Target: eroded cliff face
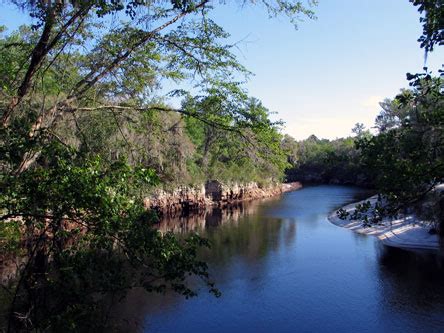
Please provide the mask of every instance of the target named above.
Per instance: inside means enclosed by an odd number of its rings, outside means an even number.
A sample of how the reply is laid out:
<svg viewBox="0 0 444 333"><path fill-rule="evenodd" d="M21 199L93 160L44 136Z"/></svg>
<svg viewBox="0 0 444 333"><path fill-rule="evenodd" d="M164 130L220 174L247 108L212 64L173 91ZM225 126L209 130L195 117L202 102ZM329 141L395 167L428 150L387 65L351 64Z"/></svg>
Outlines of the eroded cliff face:
<svg viewBox="0 0 444 333"><path fill-rule="evenodd" d="M171 191L157 190L150 196L144 199L145 208L154 210L161 214L170 214L185 213L202 209L212 206L223 207L240 201L271 197L288 191L295 190L301 187L301 183L276 184L264 187L259 186L258 184L253 182L245 184L224 184L216 180L212 180L201 186L197 187L189 187L183 186Z"/></svg>

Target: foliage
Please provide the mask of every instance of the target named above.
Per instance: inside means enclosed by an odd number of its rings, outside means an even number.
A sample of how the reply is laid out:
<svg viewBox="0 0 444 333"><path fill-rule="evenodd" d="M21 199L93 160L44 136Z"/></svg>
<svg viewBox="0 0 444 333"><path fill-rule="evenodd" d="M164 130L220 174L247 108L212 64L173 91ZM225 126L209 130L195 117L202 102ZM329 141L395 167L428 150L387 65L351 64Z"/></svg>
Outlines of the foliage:
<svg viewBox="0 0 444 333"><path fill-rule="evenodd" d="M352 213L350 213L342 208L339 209L336 213L339 218L345 220L345 219L358 220L362 222L363 227L369 227L381 223L383 219L387 214L384 203L382 200L382 196L378 194L378 200L373 204L369 199L363 202L355 205L354 209Z"/></svg>
<svg viewBox="0 0 444 333"><path fill-rule="evenodd" d="M9 132L17 124L27 123L22 129L21 149L15 150L15 160L6 168L19 173L33 165L40 154L40 147L55 139L82 150L113 160L125 155L130 163L142 163L156 170L164 182L196 182L194 161L199 159L191 156L200 149L190 142L189 133L184 133L182 119L172 113L203 121L205 126L233 132L226 140L240 142L241 146L260 149L246 157L229 159L246 161L234 164L247 176L249 169L259 163L261 172L253 172L252 180L281 177L283 166L276 125L269 121L268 112L254 106L239 82L233 78L249 74L230 52L233 46L223 44L228 34L207 16L212 9L207 2L185 1L168 8L168 2L92 2L65 3L54 7L47 7L42 1L31 4L23 2L15 3L30 12L35 21L33 29L22 27L20 32L14 32L1 39L0 56L5 60L2 73L3 85L2 93L3 128ZM163 101L166 96L156 96L161 80L171 79L178 83L191 78L200 94L193 96L187 91L176 89L171 94L178 98L184 97L182 109L173 108ZM313 17L312 12L304 8L299 2L285 1L263 1L271 16L280 13L296 18L299 13ZM158 28L149 29L141 20L159 24ZM229 180L227 176L216 171L213 176ZM193 103L200 106L197 113L188 106ZM124 21L108 18L117 13L120 19L127 15ZM221 116L210 110L217 103ZM206 170L202 170L201 175L209 174ZM145 6L149 6L149 13L144 10ZM249 180L248 176L237 180ZM231 143L226 142L226 151ZM179 17L182 23L175 23Z"/></svg>
<svg viewBox="0 0 444 333"><path fill-rule="evenodd" d="M324 183L333 183L352 184L364 186L371 186L366 170L362 165L358 152L355 147L355 142L357 138L348 137L334 140L319 139L313 135L308 138L299 142L292 141L288 137L282 144L291 152L288 156L289 161L292 162L292 167L286 170L287 179L292 181L295 180L307 182ZM358 136L367 136L370 134L361 128L362 133Z"/></svg>
<svg viewBox="0 0 444 333"><path fill-rule="evenodd" d="M236 127L231 126L232 118L226 111L232 112L234 106L225 107L220 99L213 97L200 100L188 100L184 108L191 114L198 114L220 125L216 127L210 124L197 121L191 117L186 118L186 130L196 147L196 153L190 162L200 170L202 179L217 179L225 181L239 181L243 182L254 181L277 181L281 179L286 163L286 157L280 146L281 136L279 132L278 123L271 123L269 119L269 111L256 99L248 99L238 112L243 118L236 121Z"/></svg>
<svg viewBox="0 0 444 333"><path fill-rule="evenodd" d="M212 293L219 294L208 277L206 264L197 259L197 249L209 244L195 234L182 240L171 234L161 234L151 225L156 218L143 208L143 194L160 182L189 182L197 174L219 177L231 177L221 171L227 170L244 181L280 175L285 165L277 124L270 122L268 111L256 101L250 100L240 83L250 74L236 59L232 52L234 46L227 43L228 33L209 17L213 8L208 1L20 1L10 1L31 16L32 25L7 34L1 29L0 45L1 175L1 248L14 254L24 263L18 268L17 277L5 290L12 292L6 318L8 330L64 331L101 328L107 316L104 305L108 297L120 297L130 288L138 287L160 292L171 289L190 297L196 294L188 285L188 275L200 277ZM300 15L313 17L313 13L299 1L261 1L271 16L286 15L295 24ZM208 163L200 164L204 140L199 133L217 133L218 141L210 146ZM168 97L160 92L160 84L170 79L177 87ZM183 100L182 108L173 108L167 103L170 96ZM194 84L193 93L183 90L184 80Z"/></svg>
<svg viewBox="0 0 444 333"><path fill-rule="evenodd" d="M2 247L17 248L17 255L28 258L20 269L20 280L12 282L14 293L9 311L8 329L29 328L44 330L80 329L92 324L91 313L97 314L96 325L104 325L99 319L103 309L102 302L104 295L122 296L129 288L142 287L149 291L164 292L168 287L188 297L197 294L186 285L188 275L196 275L204 280L212 292L218 295L208 277L206 264L196 259L197 249L202 246L208 246L207 242L195 235L181 241L170 233L162 234L151 226L155 218L144 209L139 191L142 184L153 185L157 180L153 170L139 167L134 169L122 160L109 165L98 158L84 158L58 144L51 144L45 148L43 165L27 171L15 177L7 177L1 181L5 189L1 203L8 213L1 217L2 224L20 229L22 237L2 238Z"/></svg>
<svg viewBox="0 0 444 333"><path fill-rule="evenodd" d="M440 0L409 0L413 5L418 7L418 11L425 15L419 19L423 26L423 32L417 42L420 42L420 46L426 50L426 52L433 51L435 45L444 45L444 3Z"/></svg>
<svg viewBox="0 0 444 333"><path fill-rule="evenodd" d="M411 89L402 91L393 101L386 101L383 105L384 109L377 119L379 134L370 138L364 138L358 141L358 147L361 149L364 163L372 173L378 190L386 201L387 214L394 216L402 209L408 207L421 200L438 184L444 182L444 101L442 89L443 83L442 78L432 77L429 73L411 76Z"/></svg>

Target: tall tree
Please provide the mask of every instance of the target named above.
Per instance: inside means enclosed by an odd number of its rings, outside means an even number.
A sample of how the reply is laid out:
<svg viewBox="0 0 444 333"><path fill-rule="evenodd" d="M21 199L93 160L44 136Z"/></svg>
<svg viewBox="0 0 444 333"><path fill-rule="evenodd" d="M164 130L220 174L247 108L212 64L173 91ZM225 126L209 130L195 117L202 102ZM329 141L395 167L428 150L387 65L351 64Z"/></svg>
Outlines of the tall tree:
<svg viewBox="0 0 444 333"><path fill-rule="evenodd" d="M218 294L209 278L206 264L198 260L197 250L208 243L196 235L180 240L170 233L162 234L152 226L155 216L145 210L142 199L145 190L159 181L155 171L163 168L162 156L178 159L180 169L184 160L182 118L167 115L173 113L199 120L207 126L272 143L260 151L261 157L278 147L280 137L263 108L251 102L237 79L249 72L237 62L227 41L228 35L210 16L213 7L225 4L210 0L133 1L83 0L69 1L13 1L12 3L31 15L33 25L0 39L1 111L1 152L0 245L3 253L11 253L24 260L18 269L18 277L7 289L6 330L65 331L99 327L107 317L100 304L108 296L121 297L126 290L136 287L163 293L168 287L188 297L197 293L187 285L189 274L201 279L211 292ZM196 95L178 88L173 94L197 105L208 101L217 106L218 113L211 112L214 108L172 108L167 106L167 96L157 96L153 93L165 77L179 83L188 80L196 84ZM300 1L263 0L259 3L272 15L286 14L294 22L301 15L314 16ZM151 154L152 145L139 131L145 125L144 131L157 130L155 112L165 114L161 121L176 133L169 142L157 132L163 150L161 155ZM131 141L149 149L144 152L129 150L122 157L120 144ZM243 4L256 4L254 0Z"/></svg>

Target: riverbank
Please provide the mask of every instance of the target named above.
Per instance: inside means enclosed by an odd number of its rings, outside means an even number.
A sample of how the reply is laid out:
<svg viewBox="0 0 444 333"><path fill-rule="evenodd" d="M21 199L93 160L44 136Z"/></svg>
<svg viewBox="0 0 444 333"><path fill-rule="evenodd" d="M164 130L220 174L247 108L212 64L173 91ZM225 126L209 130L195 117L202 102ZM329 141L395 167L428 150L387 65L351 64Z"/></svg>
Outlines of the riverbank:
<svg viewBox="0 0 444 333"><path fill-rule="evenodd" d="M272 184L265 186L261 186L254 182L243 184L225 184L218 181L207 181L204 186L194 187L183 186L171 191L161 190L157 190L144 200L144 204L147 209L154 210L163 215L174 215L202 210L211 207L225 207L240 202L272 197L283 193L299 189L303 186L300 182Z"/></svg>
<svg viewBox="0 0 444 333"><path fill-rule="evenodd" d="M361 221L348 219L344 220L340 219L335 211L329 214L328 218L331 223L337 226L345 228L357 233L376 237L385 245L412 251L443 252L443 247L437 234L432 234L429 232L430 228L413 214L409 214L395 220L384 219L380 224L369 227L364 227ZM377 201L377 196L373 196L365 200L347 205L341 208L352 214L357 204L369 201L373 204Z"/></svg>

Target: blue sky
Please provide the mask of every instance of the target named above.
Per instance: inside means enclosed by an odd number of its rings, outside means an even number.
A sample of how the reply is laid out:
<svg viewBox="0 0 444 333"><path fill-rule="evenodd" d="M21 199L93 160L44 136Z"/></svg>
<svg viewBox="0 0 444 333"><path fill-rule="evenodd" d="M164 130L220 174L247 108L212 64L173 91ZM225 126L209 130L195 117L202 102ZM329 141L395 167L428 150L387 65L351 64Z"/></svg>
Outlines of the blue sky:
<svg viewBox="0 0 444 333"><path fill-rule="evenodd" d="M417 41L422 31L417 10L406 0L320 0L315 10L318 20L301 22L297 31L284 19L267 19L265 14L258 8L243 10L225 8L220 14L221 21L236 40L248 39L250 43L243 43L241 60L255 75L247 85L251 94L261 99L266 107L274 111L287 123L284 131L299 139L305 138L312 134L330 139L349 135L354 124L359 121L370 127L380 110L378 102L387 97L395 97L400 88L408 86L405 76L406 72L420 72L424 63L424 54ZM427 64L436 74L444 59L442 48L429 55Z"/></svg>
<svg viewBox="0 0 444 333"><path fill-rule="evenodd" d="M424 53L416 41L422 32L418 13L408 0L320 0L318 6L314 8L318 19L313 21L307 19L300 23L298 31L284 18L269 19L264 9L259 6L238 6L234 0L225 6L217 6L213 16L232 36L231 41L239 41L237 53L241 62L255 74L246 85L250 95L257 97L272 111L278 112L276 117L284 120L286 124L284 131L298 139L306 138L311 134L330 139L350 135L354 123L361 122L370 127L379 111L379 101L396 95L400 88L407 87L406 72L420 72L424 63ZM1 3L0 24L13 27L25 21L25 17ZM438 49L428 56L427 66L436 73L443 63L444 51Z"/></svg>

